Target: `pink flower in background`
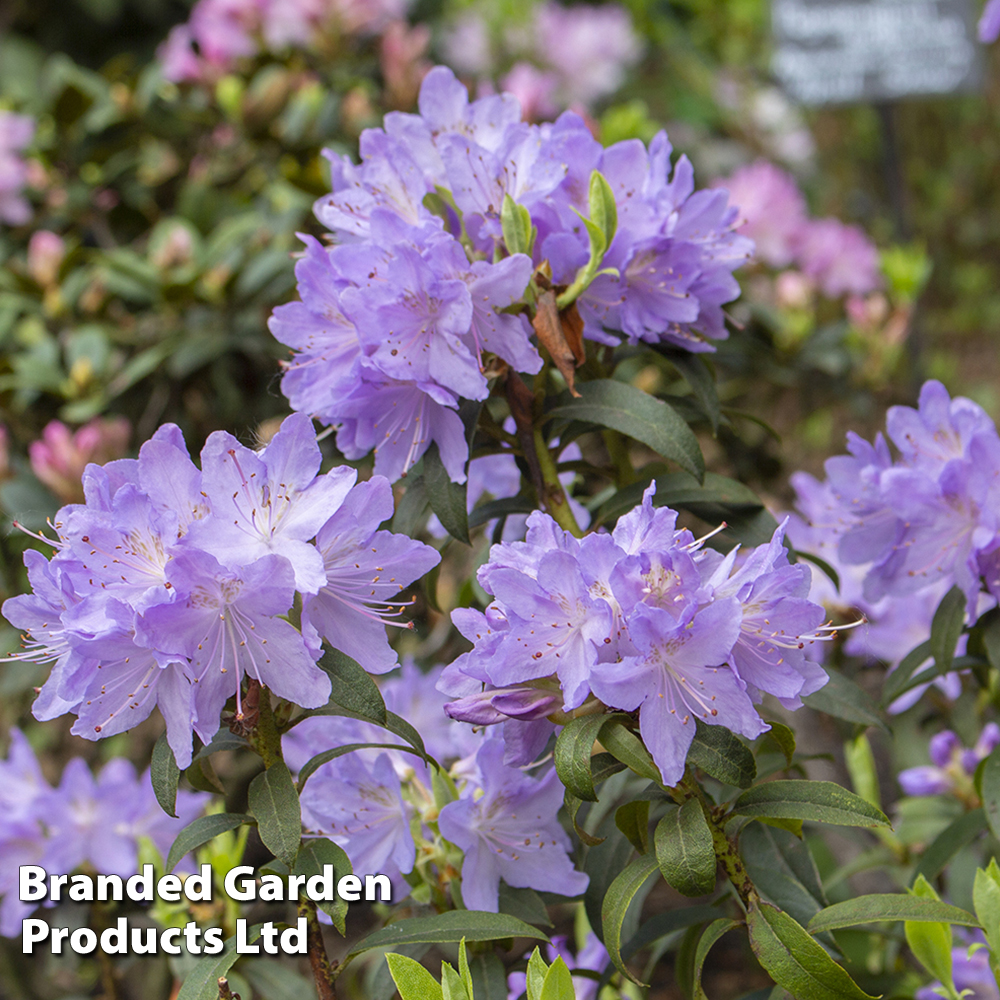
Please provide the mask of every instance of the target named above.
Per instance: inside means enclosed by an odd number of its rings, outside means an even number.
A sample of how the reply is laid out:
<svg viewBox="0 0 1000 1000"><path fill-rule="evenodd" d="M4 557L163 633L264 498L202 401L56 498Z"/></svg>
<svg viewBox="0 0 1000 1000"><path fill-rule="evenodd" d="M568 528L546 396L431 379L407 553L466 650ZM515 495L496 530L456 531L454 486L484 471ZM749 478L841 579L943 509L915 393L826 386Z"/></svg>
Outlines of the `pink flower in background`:
<svg viewBox="0 0 1000 1000"><path fill-rule="evenodd" d="M431 31L427 25L421 24L411 27L403 20L390 22L381 39L380 64L391 105L405 110L414 104L423 78L430 69L432 64L425 58L431 39Z"/></svg>
<svg viewBox="0 0 1000 1000"><path fill-rule="evenodd" d="M757 258L774 267L787 267L795 258L798 237L808 221L805 200L795 180L791 175L765 160L759 160L753 164L739 168L731 177L718 183L728 189L731 203L738 206L742 222L738 231L754 240Z"/></svg>
<svg viewBox="0 0 1000 1000"><path fill-rule="evenodd" d="M523 118L528 121L537 121L552 118L559 112L559 104L554 98L560 84L559 76L554 72L542 70L530 63L521 61L515 64L510 71L500 82L502 90L514 94L520 102Z"/></svg>
<svg viewBox="0 0 1000 1000"><path fill-rule="evenodd" d="M62 238L53 232L45 230L38 230L31 235L28 248L28 269L30 276L44 288L56 283L60 267L66 254L66 245Z"/></svg>
<svg viewBox="0 0 1000 1000"><path fill-rule="evenodd" d="M34 474L64 502L83 502L84 498L81 478L85 468L90 463L102 464L121 457L127 448L132 426L125 417L96 418L75 432L58 420L52 421L44 428L42 438L28 445L29 459Z"/></svg>
<svg viewBox="0 0 1000 1000"><path fill-rule="evenodd" d="M815 280L827 296L836 297L846 294L863 295L876 289L881 283L877 248L860 227L845 224L834 218L809 221L799 234L798 259L804 273Z"/></svg>
<svg viewBox="0 0 1000 1000"><path fill-rule="evenodd" d="M20 193L27 180L28 168L19 154L32 140L36 124L31 117L0 110L0 222L12 225L22 225L31 218L31 207Z"/></svg>
<svg viewBox="0 0 1000 1000"><path fill-rule="evenodd" d="M638 60L642 52L641 42L633 28L631 18L627 10L616 5L564 7L556 3L546 2L538 8L535 18L534 42L538 61L556 70L561 78L561 96L566 107L578 104L589 106L599 99L617 90L624 81L627 68Z"/></svg>

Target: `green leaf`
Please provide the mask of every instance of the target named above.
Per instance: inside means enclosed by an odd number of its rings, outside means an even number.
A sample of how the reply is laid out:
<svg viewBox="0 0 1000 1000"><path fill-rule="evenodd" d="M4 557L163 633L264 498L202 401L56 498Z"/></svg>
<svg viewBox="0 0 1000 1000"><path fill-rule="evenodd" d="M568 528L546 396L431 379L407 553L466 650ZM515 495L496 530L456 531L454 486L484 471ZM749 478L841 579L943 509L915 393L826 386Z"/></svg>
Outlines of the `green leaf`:
<svg viewBox="0 0 1000 1000"><path fill-rule="evenodd" d="M561 955L552 963L547 972L539 996L539 1000L575 1000L576 993L573 985L571 973Z"/></svg>
<svg viewBox="0 0 1000 1000"><path fill-rule="evenodd" d="M254 995L264 997L268 1000L304 1000L315 988L313 983L279 960L262 957L255 957L252 963L245 964L241 969L241 974L247 979L254 990Z"/></svg>
<svg viewBox="0 0 1000 1000"><path fill-rule="evenodd" d="M613 716L607 719L600 730L598 738L606 750L640 776L660 784L662 780L660 772L640 738L627 728L621 716Z"/></svg>
<svg viewBox="0 0 1000 1000"><path fill-rule="evenodd" d="M987 821L984 809L978 808L962 815L955 820L943 831L935 839L924 852L911 880L911 886L920 876L930 880L937 878L955 854L978 838L987 828Z"/></svg>
<svg viewBox="0 0 1000 1000"><path fill-rule="evenodd" d="M789 727L781 723L769 721L770 729L761 738L761 750L766 750L771 743L785 758L787 764L791 765L796 747L796 741L794 733Z"/></svg>
<svg viewBox="0 0 1000 1000"><path fill-rule="evenodd" d="M803 698L803 703L819 712L857 724L868 726L875 726L888 731L880 709L873 699L854 682L835 669L827 670L829 679L826 685L814 693Z"/></svg>
<svg viewBox="0 0 1000 1000"><path fill-rule="evenodd" d="M935 900L907 894L886 893L859 896L835 904L824 909L809 921L808 930L814 934L827 931L885 921L934 921L973 927L980 926L975 916L960 908Z"/></svg>
<svg viewBox="0 0 1000 1000"><path fill-rule="evenodd" d="M437 444L433 441L423 456L423 481L432 510L452 537L466 544L470 544L467 508L467 485L453 482L440 457Z"/></svg>
<svg viewBox="0 0 1000 1000"><path fill-rule="evenodd" d="M856 792L863 798L875 806L881 809L881 798L875 760L870 743L865 733L861 733L844 743L845 764Z"/></svg>
<svg viewBox="0 0 1000 1000"><path fill-rule="evenodd" d="M691 388L694 397L709 419L713 432L717 432L721 413L715 380L703 355L689 353L685 351L664 351L664 356L681 374Z"/></svg>
<svg viewBox="0 0 1000 1000"><path fill-rule="evenodd" d="M872 1000L805 930L792 917L770 904L751 901L747 917L751 946L760 963L776 983L794 996L811 1000Z"/></svg>
<svg viewBox="0 0 1000 1000"><path fill-rule="evenodd" d="M423 477L410 472L406 480L406 487L402 497L399 501L391 525L392 531L414 537L426 524L426 512L429 502Z"/></svg>
<svg viewBox="0 0 1000 1000"><path fill-rule="evenodd" d="M300 770L297 789L300 795L308 778L326 763L352 752L362 749L380 749L401 751L422 756L417 750L397 744L379 743L354 743L324 751L315 755L306 762Z"/></svg>
<svg viewBox="0 0 1000 1000"><path fill-rule="evenodd" d="M991 959L995 972L1000 971L1000 869L995 858L991 858L988 868L977 870L974 883L973 896L974 906L980 925L984 931L991 954Z"/></svg>
<svg viewBox="0 0 1000 1000"><path fill-rule="evenodd" d="M590 218L602 232L606 248L610 246L614 238L617 228L617 208L613 192L609 183L599 171L595 170L591 173L589 184L588 209Z"/></svg>
<svg viewBox="0 0 1000 1000"><path fill-rule="evenodd" d="M656 857L651 853L634 859L618 874L609 887L602 904L602 925L605 946L616 968L631 981L641 986L646 985L637 980L626 967L621 955L621 932L630 904L643 885L658 868Z"/></svg>
<svg viewBox="0 0 1000 1000"><path fill-rule="evenodd" d="M928 972L955 993L952 977L952 932L949 923L905 921L904 929L907 942L914 955ZM912 891L915 899L919 898L926 902L939 902L936 892L922 876L917 879Z"/></svg>
<svg viewBox="0 0 1000 1000"><path fill-rule="evenodd" d="M338 650L328 648L317 665L330 676L332 687L330 699L324 708L316 710L313 714L327 714L342 715L372 722L384 728L387 720L385 704L377 686L369 674L354 660Z"/></svg>
<svg viewBox="0 0 1000 1000"><path fill-rule="evenodd" d="M505 967L498 955L493 951L477 951L473 956L471 963L471 971L474 987L474 997L478 1000L507 1000L508 993Z"/></svg>
<svg viewBox="0 0 1000 1000"><path fill-rule="evenodd" d="M259 836L264 845L278 858L290 866L294 865L301 838L301 810L298 796L292 776L284 762L278 761L251 781L248 793L248 810L257 820Z"/></svg>
<svg viewBox="0 0 1000 1000"><path fill-rule="evenodd" d="M324 865L332 865L334 869L333 881L335 886L343 875L353 874L353 869L349 858L342 848L325 838L310 837L303 842L298 852L292 872L298 875L310 875L322 874ZM317 901L317 906L331 918L335 927L342 935L346 935L346 917L349 903L336 894L336 899Z"/></svg>
<svg viewBox="0 0 1000 1000"><path fill-rule="evenodd" d="M930 639L931 654L943 673L947 673L950 669L954 658L955 648L964 626L966 598L962 590L955 584L942 599L937 608L932 619Z"/></svg>
<svg viewBox="0 0 1000 1000"><path fill-rule="evenodd" d="M550 416L560 419L585 421L616 430L646 445L664 457L672 460L701 481L705 474L704 461L697 439L685 421L667 404L635 387L610 379L603 379L584 383L579 386L580 398L569 400L551 411Z"/></svg>
<svg viewBox="0 0 1000 1000"><path fill-rule="evenodd" d="M711 893L716 883L716 859L711 832L699 802L695 799L689 799L677 809L664 816L657 825L654 837L656 859L663 877L670 885L685 896L696 897Z"/></svg>
<svg viewBox="0 0 1000 1000"><path fill-rule="evenodd" d="M548 971L548 966L542 958L537 945L528 961L526 977L526 991L528 1000L540 1000L541 991Z"/></svg>
<svg viewBox="0 0 1000 1000"><path fill-rule="evenodd" d="M522 495L490 501L476 506L468 515L468 522L470 529L486 523L492 520L520 514L531 514L536 508L535 503Z"/></svg>
<svg viewBox="0 0 1000 1000"><path fill-rule="evenodd" d="M888 674L883 685L882 702L887 705L892 703L906 688L907 683L916 669L931 656L931 643L928 639L917 646L904 656L895 670Z"/></svg>
<svg viewBox="0 0 1000 1000"><path fill-rule="evenodd" d="M397 921L373 933L354 946L349 957L353 957L373 948L391 948L406 944L458 943L463 937L470 942L502 940L508 938L525 938L547 941L547 936L536 928L512 916L481 911L455 910L428 917L409 918Z"/></svg>
<svg viewBox="0 0 1000 1000"><path fill-rule="evenodd" d="M509 914L531 924L539 924L545 926L552 926L545 903L535 890L529 887L514 888L501 881L499 889L499 912Z"/></svg>
<svg viewBox="0 0 1000 1000"><path fill-rule="evenodd" d="M176 996L176 1000L219 1000L218 979L226 974L240 956L236 952L236 939L234 935L226 940L223 950L220 954L201 958L188 974ZM250 927L247 932L247 943L253 943L259 939L263 925L259 924Z"/></svg>
<svg viewBox="0 0 1000 1000"><path fill-rule="evenodd" d="M471 973L469 965L465 939L463 938L460 943L459 948L459 971L463 982L470 1000L474 997L474 987Z"/></svg>
<svg viewBox="0 0 1000 1000"><path fill-rule="evenodd" d="M734 803L733 810L734 814L760 818L796 819L845 826L869 827L890 826L889 821L881 811L860 797L833 782L806 780L778 780L759 785L743 793Z"/></svg>
<svg viewBox="0 0 1000 1000"><path fill-rule="evenodd" d="M993 750L983 766L981 783L983 804L986 819L993 835L1000 840L1000 747Z"/></svg>
<svg viewBox="0 0 1000 1000"><path fill-rule="evenodd" d="M418 962L405 956L388 952L385 957L392 977L402 1000L443 1000L442 988L429 972Z"/></svg>
<svg viewBox="0 0 1000 1000"><path fill-rule="evenodd" d="M649 800L633 800L619 807L615 814L615 822L617 826L639 853L645 854L648 850L649 842L648 828L649 824Z"/></svg>
<svg viewBox="0 0 1000 1000"><path fill-rule="evenodd" d="M430 765L437 769L438 765L434 758L427 754L423 740L419 733L409 722L393 712L387 711L384 728L403 739Z"/></svg>
<svg viewBox="0 0 1000 1000"><path fill-rule="evenodd" d="M154 746L151 759L150 772L151 781L156 798L161 807L169 816L176 818L176 800L180 771L164 732L159 738Z"/></svg>
<svg viewBox="0 0 1000 1000"><path fill-rule="evenodd" d="M707 725L697 719L696 733L688 752L688 761L722 783L744 789L749 788L756 776L756 763L752 752L737 736L723 726Z"/></svg>
<svg viewBox="0 0 1000 1000"><path fill-rule="evenodd" d="M234 733L227 727L221 727L210 743L199 750L193 757L193 762L204 759L215 753L223 751L235 751L247 748L248 744L245 738Z"/></svg>
<svg viewBox="0 0 1000 1000"><path fill-rule="evenodd" d="M608 717L599 714L582 716L571 720L562 730L557 737L554 750L554 762L558 777L569 792L582 801L597 801L591 767L592 749L601 729Z"/></svg>
<svg viewBox="0 0 1000 1000"><path fill-rule="evenodd" d="M171 872L180 860L189 852L207 843L219 835L234 829L248 822L252 821L252 817L244 814L218 813L200 817L186 826L179 832L170 849L165 864L165 872Z"/></svg>
<svg viewBox="0 0 1000 1000"><path fill-rule="evenodd" d="M709 952L716 942L728 932L740 926L738 921L725 918L720 918L715 920L705 928L704 932L700 935L694 956L693 981L693 1000L708 1000L701 982L704 964Z"/></svg>
<svg viewBox="0 0 1000 1000"><path fill-rule="evenodd" d="M449 964L443 962L441 984L443 996L443 1000L473 1000L458 972Z"/></svg>
<svg viewBox="0 0 1000 1000"><path fill-rule="evenodd" d="M788 831L760 823L752 823L743 830L739 845L740 853L752 881L762 895L804 925L827 904L817 868L807 842Z"/></svg>
<svg viewBox="0 0 1000 1000"><path fill-rule="evenodd" d="M531 255L536 234L535 228L532 224L529 210L523 206L519 205L510 195L505 193L501 209L501 223L504 241L510 255L521 253Z"/></svg>
<svg viewBox="0 0 1000 1000"><path fill-rule="evenodd" d="M712 920L718 916L719 911L714 907L703 905L685 907L656 914L645 922L622 949L622 956L626 961L639 951L668 935L700 923Z"/></svg>

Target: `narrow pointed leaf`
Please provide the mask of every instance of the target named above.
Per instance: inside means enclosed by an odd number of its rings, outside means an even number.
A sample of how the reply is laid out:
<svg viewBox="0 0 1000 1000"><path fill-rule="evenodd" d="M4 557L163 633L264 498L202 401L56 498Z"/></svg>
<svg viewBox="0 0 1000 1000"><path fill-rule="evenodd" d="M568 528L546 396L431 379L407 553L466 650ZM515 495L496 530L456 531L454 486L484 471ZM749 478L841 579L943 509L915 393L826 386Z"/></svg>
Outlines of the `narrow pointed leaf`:
<svg viewBox="0 0 1000 1000"><path fill-rule="evenodd" d="M301 838L301 808L294 782L286 765L279 761L253 779L249 787L248 798L248 809L257 821L259 835L264 845L278 858L290 866L294 865Z"/></svg>
<svg viewBox="0 0 1000 1000"><path fill-rule="evenodd" d="M606 720L599 733L599 740L606 750L640 776L658 783L662 781L660 772L642 741L624 723L622 716L614 717Z"/></svg>
<svg viewBox="0 0 1000 1000"><path fill-rule="evenodd" d="M904 656L895 670L887 676L883 686L882 700L884 704L888 705L903 693L910 678L922 663L932 656L931 641L927 640L917 646Z"/></svg>
<svg viewBox="0 0 1000 1000"><path fill-rule="evenodd" d="M635 978L625 965L621 953L621 932L629 906L645 882L657 869L657 860L653 854L647 854L634 859L618 875L610 885L602 905L602 923L605 946L616 968L630 980L640 986L645 985Z"/></svg>
<svg viewBox="0 0 1000 1000"><path fill-rule="evenodd" d="M552 964L547 971L539 996L539 1000L574 1000L576 996L571 974L563 958L559 956Z"/></svg>
<svg viewBox="0 0 1000 1000"><path fill-rule="evenodd" d="M969 926L979 926L977 918L961 908L936 900L923 898L907 894L886 893L860 896L831 905L812 918L807 929L814 934L826 931L884 921L934 921Z"/></svg>
<svg viewBox="0 0 1000 1000"><path fill-rule="evenodd" d="M728 932L740 926L739 921L723 918L719 918L710 923L699 937L694 956L693 983L693 1000L708 1000L701 983L702 972L709 952L716 942Z"/></svg>
<svg viewBox="0 0 1000 1000"><path fill-rule="evenodd" d="M929 881L937 878L955 854L970 844L987 830L987 819L983 808L978 808L960 816L938 835L925 851L911 879L911 886L922 876Z"/></svg>
<svg viewBox="0 0 1000 1000"><path fill-rule="evenodd" d="M245 823L252 821L252 817L244 814L220 813L200 817L189 824L180 831L168 853L164 869L170 873L179 861L189 852L202 846L221 834L237 828Z"/></svg>
<svg viewBox="0 0 1000 1000"><path fill-rule="evenodd" d="M861 725L878 727L884 730L889 731L877 703L853 681L846 677L837 670L832 669L827 671L829 679L826 685L814 693L802 699L807 706L828 715Z"/></svg>
<svg viewBox="0 0 1000 1000"><path fill-rule="evenodd" d="M153 749L150 768L151 781L156 798L162 809L170 816L176 818L176 800L180 771L164 733L158 739Z"/></svg>
<svg viewBox="0 0 1000 1000"><path fill-rule="evenodd" d="M308 760L299 771L298 792L301 793L308 778L326 763L352 752L363 749L373 749L396 750L419 756L423 756L415 749L397 744L379 743L353 743L321 752Z"/></svg>
<svg viewBox="0 0 1000 1000"><path fill-rule="evenodd" d="M536 946L532 953L528 963L526 977L526 987L528 1000L540 1000L541 990L549 967L542 958L538 947Z"/></svg>
<svg viewBox="0 0 1000 1000"><path fill-rule="evenodd" d="M327 706L312 713L343 715L373 722L384 727L386 721L386 708L379 689L368 673L354 660L338 650L327 649L318 664L330 677L332 684L331 696Z"/></svg>
<svg viewBox="0 0 1000 1000"><path fill-rule="evenodd" d="M221 954L201 958L188 974L176 996L176 1000L218 1000L219 993L218 980L226 974L240 956L236 953L236 937L227 938ZM259 924L250 927L247 932L247 943L252 944L259 939L263 925Z"/></svg>
<svg viewBox="0 0 1000 1000"><path fill-rule="evenodd" d="M600 230L604 238L605 246L610 246L614 238L617 228L617 207L611 186L601 173L595 170L591 173L589 185L588 210L592 220Z"/></svg>
<svg viewBox="0 0 1000 1000"><path fill-rule="evenodd" d="M296 858L292 873L299 875L313 875L322 874L324 865L332 865L334 869L333 881L335 886L343 875L353 874L353 869L349 858L343 849L326 838L310 837L303 842ZM336 928L342 935L346 935L346 917L349 903L336 894L336 899L329 901L317 901L317 906L331 918Z"/></svg>
<svg viewBox="0 0 1000 1000"><path fill-rule="evenodd" d="M424 471L423 478L426 491L432 510L452 537L466 544L470 543L467 509L467 489L466 484L453 483L442 462L436 443L432 443L424 455L423 460Z"/></svg>
<svg viewBox="0 0 1000 1000"><path fill-rule="evenodd" d="M944 596L935 611L932 621L930 638L931 654L944 673L950 670L954 656L956 646L964 625L966 599L962 590L956 584Z"/></svg>
<svg viewBox="0 0 1000 1000"><path fill-rule="evenodd" d="M870 828L890 825L884 814L870 803L833 782L805 780L779 780L759 785L743 793L734 803L733 810L734 814L760 818L794 819L838 825Z"/></svg>
<svg viewBox="0 0 1000 1000"><path fill-rule="evenodd" d="M636 849L643 854L648 850L649 800L633 800L619 807L615 815L615 822L619 829Z"/></svg>
<svg viewBox="0 0 1000 1000"><path fill-rule="evenodd" d="M605 715L588 715L571 720L558 735L554 751L554 762L557 773L564 786L577 798L583 801L598 801L594 789L591 765L591 758L594 744L601 729L607 719Z"/></svg>
<svg viewBox="0 0 1000 1000"><path fill-rule="evenodd" d="M751 946L760 963L776 983L794 996L814 1000L872 1000L805 930L789 915L767 903L751 902L747 917Z"/></svg>
<svg viewBox="0 0 1000 1000"><path fill-rule="evenodd" d="M442 988L429 972L419 963L403 955L390 953L385 956L392 977L402 1000L443 1000Z"/></svg>
<svg viewBox="0 0 1000 1000"><path fill-rule="evenodd" d="M762 823L751 823L743 831L740 840L740 854L754 884L762 895L804 925L826 906L827 902L816 866L807 842L790 832Z"/></svg>
<svg viewBox="0 0 1000 1000"><path fill-rule="evenodd" d="M714 889L716 881L716 857L711 833L699 802L695 799L689 799L678 808L664 816L657 825L654 838L656 858L663 878L676 890L689 897L705 896Z"/></svg>
<svg viewBox="0 0 1000 1000"><path fill-rule="evenodd" d="M560 419L585 421L616 430L646 445L659 454L675 462L701 481L705 473L704 460L697 439L685 421L666 403L633 386L610 379L589 381L578 387L579 397L556 407L549 415Z"/></svg>

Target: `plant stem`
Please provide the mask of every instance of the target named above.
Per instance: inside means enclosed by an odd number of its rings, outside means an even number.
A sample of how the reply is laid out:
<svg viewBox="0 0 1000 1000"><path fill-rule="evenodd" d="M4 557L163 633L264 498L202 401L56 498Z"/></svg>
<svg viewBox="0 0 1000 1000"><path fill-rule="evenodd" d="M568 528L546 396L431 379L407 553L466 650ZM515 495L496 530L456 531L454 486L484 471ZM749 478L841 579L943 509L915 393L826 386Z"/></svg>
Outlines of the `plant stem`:
<svg viewBox="0 0 1000 1000"><path fill-rule="evenodd" d="M281 747L281 737L272 707L270 697L270 691L262 685L260 692L258 720L249 740L251 746L263 760L267 769L283 759Z"/></svg>
<svg viewBox="0 0 1000 1000"><path fill-rule="evenodd" d="M541 428L536 425L533 432L533 440L541 474L544 495L539 498L549 514L562 528L578 538L584 536L570 508L567 496L558 476L556 465L541 432Z"/></svg>
<svg viewBox="0 0 1000 1000"><path fill-rule="evenodd" d="M305 918L307 922L307 946L309 959L317 990L318 1000L338 1000L334 982L334 969L327 954L322 934L322 930L318 920L316 904L311 900L300 898L298 905L298 915Z"/></svg>

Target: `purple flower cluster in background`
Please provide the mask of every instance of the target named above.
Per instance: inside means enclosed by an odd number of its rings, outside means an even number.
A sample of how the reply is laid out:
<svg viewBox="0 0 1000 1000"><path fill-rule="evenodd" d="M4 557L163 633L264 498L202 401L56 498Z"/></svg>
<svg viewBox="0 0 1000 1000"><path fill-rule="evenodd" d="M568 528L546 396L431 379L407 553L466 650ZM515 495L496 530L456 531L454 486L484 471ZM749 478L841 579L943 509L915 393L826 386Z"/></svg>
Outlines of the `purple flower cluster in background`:
<svg viewBox="0 0 1000 1000"><path fill-rule="evenodd" d="M954 732L946 730L932 737L929 744L929 753L932 764L903 770L899 775L899 784L907 795L932 795L969 790L977 767L1000 743L1000 727L995 723L988 723L983 729L973 748L966 748Z"/></svg>
<svg viewBox="0 0 1000 1000"><path fill-rule="evenodd" d="M331 153L333 192L317 201L315 213L339 245L326 249L311 238L296 270L302 301L278 307L269 323L274 336L296 352L281 385L292 406L338 428L337 447L351 459L375 450L376 472L394 480L406 472L435 441L452 480L464 482L468 448L457 410L459 399L485 399L493 355L517 371L536 373L542 365L525 315L502 311L520 302L536 266L548 260L556 286L569 285L589 256L587 233L578 213L586 214L589 177L597 169L608 179L617 202L618 229L603 262L618 274L600 274L577 301L588 338L610 345L622 340L672 343L696 351L713 350L711 340L726 337L722 305L739 295L732 271L748 257L750 242L730 231L736 217L724 191L694 192L691 164L682 156L669 177L670 146L662 132L647 149L636 140L603 149L577 115L567 112L551 126L523 124L517 100L508 94L469 102L466 89L447 68L437 67L423 81L418 114L387 114L384 127L362 134L360 166ZM529 210L538 233L532 258L521 252L506 256L499 216L506 194Z"/></svg>
<svg viewBox="0 0 1000 1000"><path fill-rule="evenodd" d="M238 59L256 56L259 52L308 47L322 34L374 34L405 13L409 0L198 0L187 23L174 27L158 53L166 79L174 81L210 81L230 70Z"/></svg>
<svg viewBox="0 0 1000 1000"><path fill-rule="evenodd" d="M642 44L633 27L629 11L615 4L565 6L550 1L536 5L524 22L495 24L498 12L483 5L465 11L446 33L443 44L446 62L463 74L480 79L480 91L485 91L504 65L514 62L500 81L502 88L518 97L526 120L549 118L566 108L585 109L622 86L626 71L642 54Z"/></svg>
<svg viewBox="0 0 1000 1000"><path fill-rule="evenodd" d="M445 669L441 688L458 699L447 706L452 717L480 725L503 723L509 764L522 764L534 759L554 729L550 716L575 710L600 711L601 706L639 712L641 734L668 785L680 781L697 720L754 738L768 728L754 707L767 692L792 709L827 681L824 670L808 658L806 647L828 635L823 608L809 601L810 570L788 562L781 527L770 542L744 553L734 550L725 558L676 526L676 511L653 507L651 485L640 506L619 520L613 534L591 534L579 541L557 527L546 514L530 515L526 542L495 546L477 578L496 599L484 612L463 609L453 612L453 622L475 647Z"/></svg>
<svg viewBox="0 0 1000 1000"><path fill-rule="evenodd" d="M754 240L757 259L774 268L797 267L805 277L827 296L833 298L847 294L862 295L874 290L881 284L878 251L866 234L858 227L845 224L834 218L813 219L809 217L804 197L792 176L769 162L762 160L741 168L719 183L729 190L731 202L739 207L741 223L739 231Z"/></svg>
<svg viewBox="0 0 1000 1000"><path fill-rule="evenodd" d="M955 927L955 934L962 943L951 950L951 963L952 981L959 994L969 1000L1000 1000L1000 989L991 969L990 952L986 945L986 938L982 931ZM946 994L941 983L933 983L919 989L914 995L915 1000L936 1000Z"/></svg>
<svg viewBox="0 0 1000 1000"><path fill-rule="evenodd" d="M18 899L19 865L39 865L51 872L69 873L86 864L101 874L114 874L126 879L137 872L139 838L147 838L164 855L181 829L200 813L211 796L203 793L177 792L176 819L167 815L156 801L148 771L140 777L128 761L118 757L106 764L95 779L85 761L78 757L68 761L58 788L50 787L26 738L14 728L7 760L0 760L0 855L5 862L0 871L0 934L11 938L21 934L21 922L36 906Z"/></svg>
<svg viewBox="0 0 1000 1000"><path fill-rule="evenodd" d="M260 452L250 450L224 431L211 434L202 452L200 471L192 462L178 427L165 424L142 448L138 459L87 466L83 481L86 503L64 507L56 514L52 561L33 549L24 554L33 593L7 600L3 615L24 633L25 650L11 658L55 664L33 710L44 721L72 711L78 718L72 732L93 740L132 728L158 705L167 723L170 744L181 767L191 762L191 729L206 743L215 735L224 703L235 695L238 713L244 675L303 707L322 706L330 691L329 677L316 665L323 637L376 673L390 670L398 661L386 639L384 624L403 610L394 599L403 587L438 563L439 555L429 546L377 528L394 511L390 485L380 477L355 486L356 471L345 467L317 476L322 458L308 417L295 413ZM284 619L299 592L302 596L302 634Z"/></svg>
<svg viewBox="0 0 1000 1000"><path fill-rule="evenodd" d="M898 451L895 458L881 433L872 445L852 433L848 435L848 454L827 460L825 482L799 472L792 479L806 524L795 525L789 534L796 547L826 559L842 576L841 600L864 608L877 623L871 630L853 635L848 652L870 652L892 663L927 638L935 607L947 591L956 584L965 594L968 618L971 622L1000 599L1000 437L993 422L979 405L962 397L951 399L941 382L927 381L920 392L919 408L893 406L887 413L887 436ZM947 694L955 698L961 688L957 676L940 680ZM920 695L911 693L905 702L893 705L896 710L909 706Z"/></svg>
<svg viewBox="0 0 1000 1000"><path fill-rule="evenodd" d="M34 135L35 125L33 118L0 109L0 224L22 225L31 219L31 207L21 193L27 179L27 167L20 154L31 142Z"/></svg>

